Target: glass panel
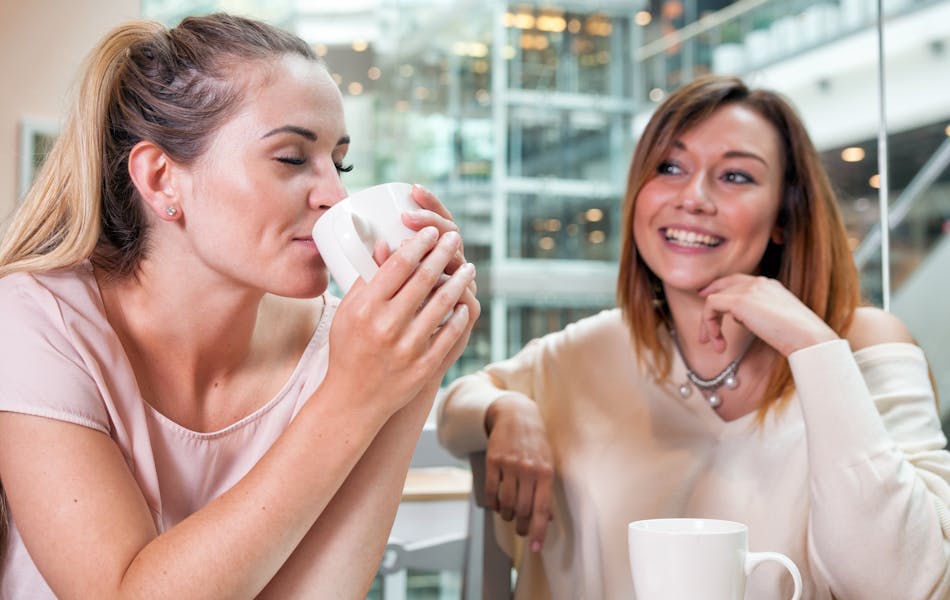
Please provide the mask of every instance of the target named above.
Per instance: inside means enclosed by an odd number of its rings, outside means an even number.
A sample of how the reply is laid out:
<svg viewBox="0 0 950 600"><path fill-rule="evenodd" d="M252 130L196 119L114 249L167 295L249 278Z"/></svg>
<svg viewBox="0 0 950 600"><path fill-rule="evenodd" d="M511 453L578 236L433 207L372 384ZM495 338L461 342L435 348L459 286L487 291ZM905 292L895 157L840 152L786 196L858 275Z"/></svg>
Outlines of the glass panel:
<svg viewBox="0 0 950 600"><path fill-rule="evenodd" d="M509 246L512 258L594 260L616 260L619 252L619 242L616 207L620 201L600 201L542 193L538 194L514 194L509 197Z"/></svg>
<svg viewBox="0 0 950 600"><path fill-rule="evenodd" d="M602 13L585 13L566 11L553 7L538 9L522 6L509 9L504 16L507 37L504 56L510 61L508 79L510 88L604 95L620 93L613 84L609 71L612 59L622 61L629 49L626 44L617 45L617 40L624 40L624 22Z"/></svg>
<svg viewBox="0 0 950 600"><path fill-rule="evenodd" d="M594 180L602 179L607 173L610 163L616 129L629 130L629 118L623 118L593 109L551 109L541 110L536 106L517 106L510 109L508 129L509 175L517 177L551 177Z"/></svg>

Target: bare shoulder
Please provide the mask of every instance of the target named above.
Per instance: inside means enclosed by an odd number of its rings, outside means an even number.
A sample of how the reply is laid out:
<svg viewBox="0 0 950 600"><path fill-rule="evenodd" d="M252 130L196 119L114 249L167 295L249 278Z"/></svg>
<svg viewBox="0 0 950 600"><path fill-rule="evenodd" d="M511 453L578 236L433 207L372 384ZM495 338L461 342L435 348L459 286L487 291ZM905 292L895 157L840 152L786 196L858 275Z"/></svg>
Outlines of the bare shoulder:
<svg viewBox="0 0 950 600"><path fill-rule="evenodd" d="M893 342L901 342L916 343L911 333L901 320L894 315L876 307L867 306L856 309L852 323L847 333L847 338L853 351L877 344Z"/></svg>

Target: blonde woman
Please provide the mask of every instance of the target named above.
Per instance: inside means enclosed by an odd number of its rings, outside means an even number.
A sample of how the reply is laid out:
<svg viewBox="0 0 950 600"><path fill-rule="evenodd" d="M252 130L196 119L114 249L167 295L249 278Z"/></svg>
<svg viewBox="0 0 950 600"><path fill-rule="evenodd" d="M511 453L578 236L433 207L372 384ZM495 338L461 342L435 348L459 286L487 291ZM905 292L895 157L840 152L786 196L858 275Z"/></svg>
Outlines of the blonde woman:
<svg viewBox="0 0 950 600"><path fill-rule="evenodd" d="M629 521L658 517L704 517L740 521L749 525L751 549L779 551L794 559L804 579L803 599L944 599L950 595L950 462L924 355L897 318L875 308L859 306L858 281L833 192L811 141L791 106L772 91L751 90L735 78L705 77L680 88L658 107L639 142L630 167L626 194L617 307L533 342L515 356L453 384L440 411L439 434L444 443L458 456L487 448L486 495L525 540L519 555L517 599L634 598L625 537ZM749 599L791 598L792 578L781 568L754 570L745 594Z"/></svg>
<svg viewBox="0 0 950 600"><path fill-rule="evenodd" d="M370 283L357 283L342 301L326 295L327 272L309 234L316 220L346 193L341 180L348 143L339 90L306 43L264 23L225 15L186 19L172 30L153 23L130 23L111 32L91 55L62 137L0 245L0 478L8 501L2 521L7 530L0 579L1 598L362 598L371 584L392 523L412 450L444 372L464 347L480 308L472 293L474 270L464 259L457 230L439 201L420 188L413 195L427 209L404 219L419 233L391 256L379 249L380 270ZM454 307L454 316L440 328L442 317Z"/></svg>

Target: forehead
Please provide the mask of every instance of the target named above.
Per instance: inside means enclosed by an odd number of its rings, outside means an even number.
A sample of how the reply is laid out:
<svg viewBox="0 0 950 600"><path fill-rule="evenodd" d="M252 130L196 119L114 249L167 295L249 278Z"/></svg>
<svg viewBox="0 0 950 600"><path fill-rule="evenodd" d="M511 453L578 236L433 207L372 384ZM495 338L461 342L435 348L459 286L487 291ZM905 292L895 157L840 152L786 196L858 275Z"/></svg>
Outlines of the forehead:
<svg viewBox="0 0 950 600"><path fill-rule="evenodd" d="M742 104L734 103L720 107L706 118L680 134L674 140L674 145L684 147L688 150L722 154L735 151L746 152L753 152L770 162L779 162L781 158L779 134L773 125L756 111Z"/></svg>
<svg viewBox="0 0 950 600"><path fill-rule="evenodd" d="M243 90L243 99L231 122L262 133L279 126L289 124L312 129L321 137L332 137L335 141L345 134L341 93L324 66L316 62L294 55L286 55L276 59L236 68L240 70L236 75Z"/></svg>

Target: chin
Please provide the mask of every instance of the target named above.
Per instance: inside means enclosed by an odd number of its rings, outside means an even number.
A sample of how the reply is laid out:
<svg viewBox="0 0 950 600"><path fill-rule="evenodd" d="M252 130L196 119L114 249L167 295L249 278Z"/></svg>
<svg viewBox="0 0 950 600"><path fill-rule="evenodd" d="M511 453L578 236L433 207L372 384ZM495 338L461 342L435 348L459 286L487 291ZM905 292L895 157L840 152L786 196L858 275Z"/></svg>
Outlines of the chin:
<svg viewBox="0 0 950 600"><path fill-rule="evenodd" d="M329 284L329 279L327 274L324 269L322 273L313 273L303 272L300 276L293 278L285 278L281 281L275 282L269 287L268 292L279 296L302 299L318 297L325 293Z"/></svg>

